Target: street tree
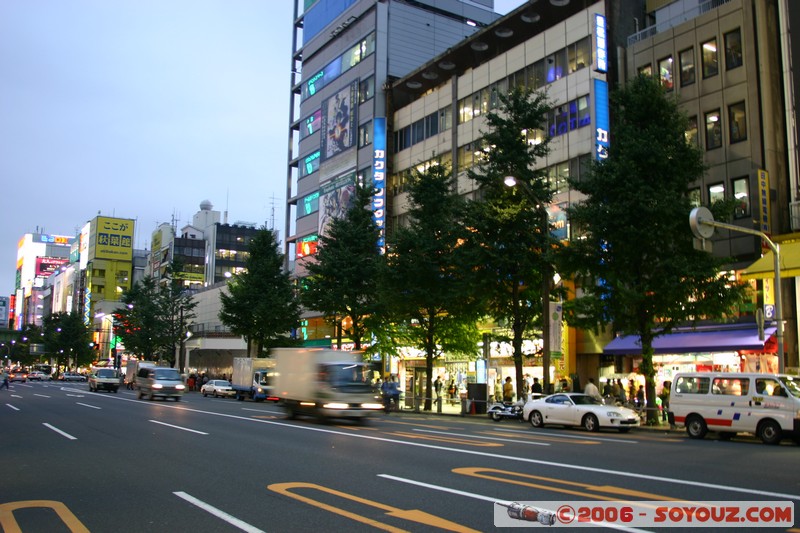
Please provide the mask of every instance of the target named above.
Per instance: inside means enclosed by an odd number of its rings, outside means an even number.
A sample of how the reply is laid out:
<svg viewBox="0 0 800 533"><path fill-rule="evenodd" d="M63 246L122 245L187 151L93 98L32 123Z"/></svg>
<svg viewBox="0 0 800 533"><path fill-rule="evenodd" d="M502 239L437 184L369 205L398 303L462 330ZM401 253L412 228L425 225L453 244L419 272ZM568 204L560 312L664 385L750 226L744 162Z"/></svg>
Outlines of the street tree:
<svg viewBox="0 0 800 533"><path fill-rule="evenodd" d="M551 104L544 93L516 88L507 95L500 95L500 109L485 114L488 131L483 132L483 151L479 164L467 173L478 184L478 198L470 203L466 225L471 231L465 244L473 258L474 283L481 287L485 299L487 312L496 322L507 324L510 330L518 398L522 392L524 355L522 351L523 339L533 335L536 327L541 328L543 340L542 360L544 388L548 390L550 375L549 330L543 310L549 308L552 279L552 255L559 242L552 237L547 208L553 197L553 190L538 162L550 152L550 139L547 134L547 117Z"/></svg>
<svg viewBox="0 0 800 533"><path fill-rule="evenodd" d="M390 335L382 338L392 338L396 344L421 350L426 357L425 410L431 410L433 361L444 353L459 354L475 358L479 336L475 325L480 311L459 246L463 236L464 199L457 193L455 180L449 167L444 164L433 164L423 171L414 171L408 183L409 207L409 225L396 229L387 242L387 253L384 273L381 279L381 294Z"/></svg>
<svg viewBox="0 0 800 533"><path fill-rule="evenodd" d="M580 288L579 295L565 303L565 313L571 324L596 330L610 324L614 332L640 337L643 361L639 370L646 378L647 423L656 422L653 339L671 333L675 327L702 319L718 319L732 315L745 294L746 286L719 273L726 260L694 248L687 219L691 208L689 187L701 179L705 171L700 150L685 139L688 121L675 98L668 97L656 79L641 75L611 95L612 119L608 157L591 168L589 175L570 181L571 186L586 197L566 210L574 232L571 241L560 256L563 274L573 275Z"/></svg>
<svg viewBox="0 0 800 533"><path fill-rule="evenodd" d="M251 241L245 271L232 276L227 285L227 291L220 294L222 308L219 314L220 320L235 334L242 335L247 343L249 355L258 357L264 351L276 346L293 344L288 334L300 324L300 304L288 272L283 269L284 256L280 251L275 232L262 226Z"/></svg>
<svg viewBox="0 0 800 533"><path fill-rule="evenodd" d="M327 226L325 234L320 237L316 254L307 264L308 275L303 281L301 300L305 308L321 312L325 318L337 328L337 341L340 349L342 333L353 340L355 350L361 350L370 319L375 317L379 303L378 289L380 268L383 260L379 246L380 233L372 218L372 212L369 208L374 192L372 188L357 184L353 204L341 218L336 218Z"/></svg>
<svg viewBox="0 0 800 533"><path fill-rule="evenodd" d="M162 350L171 367L177 368L183 373L185 362L181 352L189 330L188 326L196 316L194 310L198 303L180 275L183 270L182 261L174 260L168 266L165 271L164 280L159 289L157 303L161 317L163 336Z"/></svg>
<svg viewBox="0 0 800 533"><path fill-rule="evenodd" d="M159 301L159 288L156 279L151 276L146 276L121 295L120 301L122 305L113 313L115 334L120 337L127 351L134 353L146 360L154 360L162 355L162 349L165 344L165 330Z"/></svg>
<svg viewBox="0 0 800 533"><path fill-rule="evenodd" d="M48 315L43 318L42 335L45 351L55 357L57 361L57 376L61 368L69 369L91 364L94 352L91 348L91 332L89 328L84 322L82 316L76 313L66 313L62 312Z"/></svg>

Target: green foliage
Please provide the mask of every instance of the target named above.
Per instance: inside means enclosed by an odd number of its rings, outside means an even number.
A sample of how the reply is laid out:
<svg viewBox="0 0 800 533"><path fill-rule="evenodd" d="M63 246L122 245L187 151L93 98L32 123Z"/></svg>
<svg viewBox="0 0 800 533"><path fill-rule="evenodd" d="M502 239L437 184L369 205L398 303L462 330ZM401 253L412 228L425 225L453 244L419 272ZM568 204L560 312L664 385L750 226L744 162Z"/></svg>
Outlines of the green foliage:
<svg viewBox="0 0 800 533"><path fill-rule="evenodd" d="M691 207L688 192L690 185L702 177L704 170L701 152L684 138L688 118L680 111L676 100L668 98L656 79L642 76L633 80L624 88L612 94L611 144L607 160L593 166L590 175L570 185L587 197L568 209L568 216L575 232L559 261L562 273L576 276L583 294L565 304L566 317L573 324L587 329L610 324L615 332L641 336L644 361L642 366L647 382L647 398L654 398L652 342L655 337L666 334L678 325L704 318L720 318L733 311L745 293L745 286L718 276L719 269L726 261L694 248L688 218Z"/></svg>
<svg viewBox="0 0 800 533"><path fill-rule="evenodd" d="M83 320L82 316L76 313L55 313L44 317L41 337L45 347L45 351L56 358L58 367L67 367L71 358L73 368L91 364L93 357L93 352L90 346L91 338L91 332Z"/></svg>
<svg viewBox="0 0 800 533"><path fill-rule="evenodd" d="M471 256L473 280L484 296L487 313L498 322L509 324L513 334L512 341L518 387L522 382L522 343L525 336L531 335L533 326L541 325L545 283L549 284L553 249L559 244L552 239L545 209L554 195L545 175L535 168L537 160L548 154L550 139L545 136L538 142L529 142L538 135L545 134L550 103L544 94L525 90L515 90L502 97L500 111L486 114L489 131L484 133L485 156L478 168L468 173L479 185L480 197L470 204L466 225L470 229L465 246ZM511 188L504 181L507 176L512 176L517 183ZM549 379L549 372L545 372L545 385Z"/></svg>
<svg viewBox="0 0 800 533"><path fill-rule="evenodd" d="M456 192L454 178L446 165L433 165L423 172L415 171L408 186L410 225L396 230L387 244L386 268L382 276L381 295L385 308L386 328L392 332L388 335L397 345L413 347L425 352L427 373L425 410L430 410L432 362L444 352L475 356L479 337L475 324L480 310L473 294L459 245L463 237L463 219L464 201Z"/></svg>
<svg viewBox="0 0 800 533"><path fill-rule="evenodd" d="M262 350L292 342L285 335L299 324L300 305L288 273L283 270L284 257L281 252L274 232L262 227L251 240L245 272L233 276L227 285L227 293L223 292L220 296L222 307L218 318L235 334L242 335L248 343L248 347L254 347L256 353L261 354Z"/></svg>
<svg viewBox="0 0 800 533"><path fill-rule="evenodd" d="M151 276L147 276L123 293L120 299L123 306L114 313L114 332L121 338L126 350L135 354L146 360L154 360L164 355L164 348L167 344L167 336L159 292L159 288L155 279Z"/></svg>
<svg viewBox="0 0 800 533"><path fill-rule="evenodd" d="M306 308L320 311L332 323L341 323L343 318L349 318L349 327L345 327L343 332L353 340L356 350L360 350L362 341L367 333L368 323L376 315L378 308L378 278L383 260L378 247L379 231L372 219L372 211L369 209L374 189L357 185L354 204L343 217L333 220L327 227L326 234L320 237L316 254L306 265L309 274L305 281L300 300Z"/></svg>

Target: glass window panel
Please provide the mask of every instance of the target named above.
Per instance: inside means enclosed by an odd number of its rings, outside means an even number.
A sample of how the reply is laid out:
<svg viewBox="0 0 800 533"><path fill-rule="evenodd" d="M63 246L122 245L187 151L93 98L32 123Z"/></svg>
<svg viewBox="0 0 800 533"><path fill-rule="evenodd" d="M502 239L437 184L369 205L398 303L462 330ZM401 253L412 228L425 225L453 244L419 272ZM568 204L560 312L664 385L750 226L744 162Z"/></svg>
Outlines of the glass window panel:
<svg viewBox="0 0 800 533"><path fill-rule="evenodd" d="M743 63L742 52L741 33L739 27L737 29L727 33L724 36L726 63L726 69L729 70L742 66Z"/></svg>
<svg viewBox="0 0 800 533"><path fill-rule="evenodd" d="M481 92L477 90L472 96L472 114L473 118L481 115L481 108L482 110L481 101Z"/></svg>
<svg viewBox="0 0 800 533"><path fill-rule="evenodd" d="M662 86L668 91L672 91L674 86L673 67L673 59L672 56L659 60L659 79Z"/></svg>
<svg viewBox="0 0 800 533"><path fill-rule="evenodd" d="M706 78L714 76L718 74L718 57L717 40L715 38L702 44L702 61L703 77Z"/></svg>
<svg viewBox="0 0 800 533"><path fill-rule="evenodd" d="M731 144L743 141L747 139L747 127L745 102L739 102L728 107L729 130L730 140Z"/></svg>
<svg viewBox="0 0 800 533"><path fill-rule="evenodd" d="M688 118L687 129L685 133L686 141L691 144L698 145L698 132L697 115Z"/></svg>
<svg viewBox="0 0 800 533"><path fill-rule="evenodd" d="M652 75L652 68L651 64L647 64L638 68L637 72L641 75L650 76Z"/></svg>
<svg viewBox="0 0 800 533"><path fill-rule="evenodd" d="M452 127L452 111L450 106L443 108L439 110L439 131L446 131Z"/></svg>
<svg viewBox="0 0 800 533"><path fill-rule="evenodd" d="M725 199L725 187L723 183L717 183L709 186L708 189L709 203L713 205L715 203L721 201Z"/></svg>
<svg viewBox="0 0 800 533"><path fill-rule="evenodd" d="M591 37L586 37L578 41L574 45L574 54L575 60L574 69L575 71L580 70L590 65L591 61ZM570 66L572 69L572 61L570 61Z"/></svg>
<svg viewBox="0 0 800 533"><path fill-rule="evenodd" d="M543 59L536 62L533 66L528 68L528 87L532 89L537 89L543 87L546 83L546 61Z"/></svg>
<svg viewBox="0 0 800 533"><path fill-rule="evenodd" d="M690 204L693 207L697 207L701 206L702 199L701 196L701 191L698 187L694 189L691 189L688 193Z"/></svg>
<svg viewBox="0 0 800 533"><path fill-rule="evenodd" d="M462 124L472 120L472 112L471 99L470 97L459 100L458 104L459 116L459 124Z"/></svg>
<svg viewBox="0 0 800 533"><path fill-rule="evenodd" d="M745 218L751 216L751 209L749 187L749 179L745 177L733 180L732 184L733 196L736 201L734 212L734 216L737 218Z"/></svg>
<svg viewBox="0 0 800 533"><path fill-rule="evenodd" d="M721 118L719 109L705 114L705 120L706 134L705 136L706 150L709 150L721 147L722 141Z"/></svg>
<svg viewBox="0 0 800 533"><path fill-rule="evenodd" d="M679 56L681 80L681 86L687 86L693 84L695 81L695 66L693 48L689 48L680 52Z"/></svg>

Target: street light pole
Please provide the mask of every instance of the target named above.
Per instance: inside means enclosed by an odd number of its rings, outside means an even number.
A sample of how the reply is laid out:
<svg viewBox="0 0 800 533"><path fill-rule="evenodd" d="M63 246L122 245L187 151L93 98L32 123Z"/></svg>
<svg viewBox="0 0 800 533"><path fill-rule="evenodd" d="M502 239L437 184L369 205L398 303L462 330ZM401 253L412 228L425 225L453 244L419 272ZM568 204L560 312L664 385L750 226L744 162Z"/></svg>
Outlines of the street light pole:
<svg viewBox="0 0 800 533"><path fill-rule="evenodd" d="M549 394L550 380L551 353L550 338L550 297L552 276L549 261L544 260L542 264L542 285L541 289L542 301L542 345L543 389L545 394ZM548 221L549 219L546 207L533 193L527 183L512 176L505 176L504 185L511 187L521 184L522 188L535 203L539 212L543 243L542 254L544 254L544 247L546 243L546 237L549 233Z"/></svg>
<svg viewBox="0 0 800 533"><path fill-rule="evenodd" d="M695 236L701 239L709 239L713 234L713 228L717 227L737 232L759 236L768 246L773 253L774 265L775 298L776 302L775 307L776 335L778 350L779 373L785 373L784 350L784 333L780 269L780 248L765 233L752 229L715 221L710 211L704 207L695 207L690 214L690 226Z"/></svg>

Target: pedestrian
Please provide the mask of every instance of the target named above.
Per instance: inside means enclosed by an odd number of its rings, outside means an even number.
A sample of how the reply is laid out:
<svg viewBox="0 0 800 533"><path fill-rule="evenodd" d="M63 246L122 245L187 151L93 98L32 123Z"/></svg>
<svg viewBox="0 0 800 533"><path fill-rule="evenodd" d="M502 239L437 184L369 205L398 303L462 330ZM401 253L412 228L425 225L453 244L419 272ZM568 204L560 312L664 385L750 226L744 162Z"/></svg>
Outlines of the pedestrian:
<svg viewBox="0 0 800 533"><path fill-rule="evenodd" d="M605 385L604 383L602 395L605 397L611 397L615 396L613 392L613 388L612 381L614 380L606 380Z"/></svg>
<svg viewBox="0 0 800 533"><path fill-rule="evenodd" d="M451 405L456 405L456 396L457 390L456 386L455 381L454 379L451 379L449 385L448 383L448 387L447 391L449 395Z"/></svg>
<svg viewBox="0 0 800 533"><path fill-rule="evenodd" d="M514 389L511 377L509 375L506 379L502 389L503 395L503 402L512 402L514 394Z"/></svg>
<svg viewBox="0 0 800 533"><path fill-rule="evenodd" d="M534 399L535 399L542 394L543 390L543 389L538 377L534 377L533 379L533 383L531 386L531 391L533 398Z"/></svg>
<svg viewBox="0 0 800 533"><path fill-rule="evenodd" d="M434 390L436 397L436 401L441 401L442 397L443 387L443 383L441 377L442 376L437 376L437 378L434 383Z"/></svg>
<svg viewBox="0 0 800 533"><path fill-rule="evenodd" d="M4 388L9 391L9 377L8 373L6 369L2 369L2 382L0 385L0 389Z"/></svg>
<svg viewBox="0 0 800 533"><path fill-rule="evenodd" d="M622 384L621 379L617 379L617 383L619 391L618 400L623 407L625 405L627 401L627 397L624 385Z"/></svg>
<svg viewBox="0 0 800 533"><path fill-rule="evenodd" d="M661 393L658 395L661 400L662 418L662 422L668 421L668 412L670 399L670 395L671 381L668 380L663 382Z"/></svg>
<svg viewBox="0 0 800 533"><path fill-rule="evenodd" d="M638 390L636 394L636 400L637 408L640 412L640 413L644 411L645 407L645 391L644 386L640 385Z"/></svg>
<svg viewBox="0 0 800 533"><path fill-rule="evenodd" d="M530 384L528 380L528 376L526 373L525 377L522 382L522 395L523 399L527 399L528 395L530 392Z"/></svg>
<svg viewBox="0 0 800 533"><path fill-rule="evenodd" d="M584 389L584 394L585 394L601 402L602 402L602 397L597 387L594 382L594 378L589 377L587 384Z"/></svg>

